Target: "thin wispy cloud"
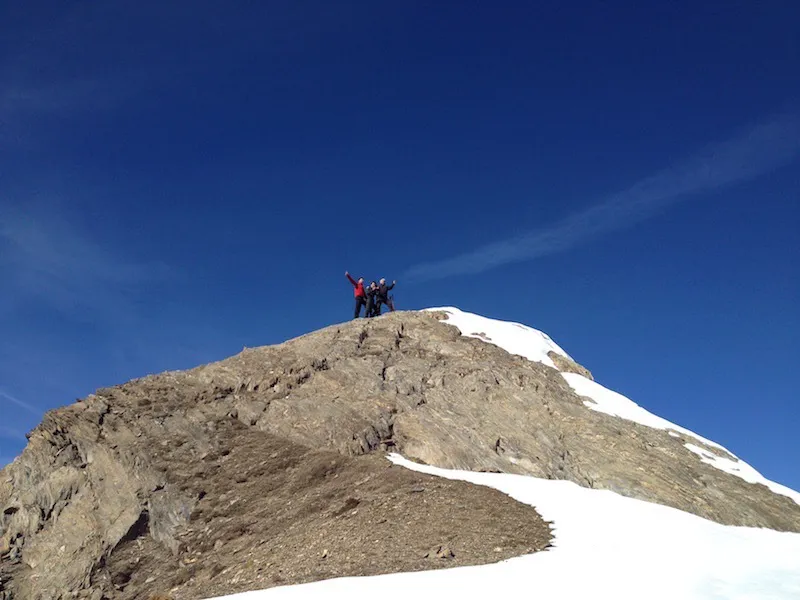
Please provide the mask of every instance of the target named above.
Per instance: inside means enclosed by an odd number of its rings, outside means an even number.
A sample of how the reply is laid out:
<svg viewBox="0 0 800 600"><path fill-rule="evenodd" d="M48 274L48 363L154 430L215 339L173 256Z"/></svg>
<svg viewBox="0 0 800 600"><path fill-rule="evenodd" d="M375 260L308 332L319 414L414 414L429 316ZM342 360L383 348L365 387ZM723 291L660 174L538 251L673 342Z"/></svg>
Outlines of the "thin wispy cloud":
<svg viewBox="0 0 800 600"><path fill-rule="evenodd" d="M7 34L8 50L0 58L0 151L39 150L58 133L61 124L72 119L98 115L98 111L110 113L139 92L145 83L144 69L127 65L112 69L104 68L108 56L98 44L98 34L103 33L108 40L120 35L118 31L107 31L97 19L97 13L108 8L90 3L66 3L42 8L37 20L6 14L10 21ZM119 24L126 20L123 13L117 17ZM119 12L123 7L122 3L114 3Z"/></svg>
<svg viewBox="0 0 800 600"><path fill-rule="evenodd" d="M4 281L4 303L14 302L18 305L34 300L66 312L89 309L100 312L98 316L117 317L126 311L132 294L137 288L163 280L168 275L168 269L162 264L146 264L122 260L84 234L54 208L36 211L23 211L0 207L0 274Z"/></svg>
<svg viewBox="0 0 800 600"><path fill-rule="evenodd" d="M465 274L474 274L507 264L539 258L569 249L607 233L621 229L655 216L670 206L700 194L752 179L789 163L800 153L800 114L786 114L771 119L747 130L724 142L713 144L695 156L635 183L625 190L607 197L584 211L570 216L561 221L516 237L500 241L448 258L415 265L405 273L404 279L418 282Z"/></svg>
<svg viewBox="0 0 800 600"><path fill-rule="evenodd" d="M0 390L0 399L6 403L10 403L15 405L20 408L35 415L40 416L43 410L37 408L31 404L27 402L21 400L15 397ZM4 426L1 430L5 431L7 430Z"/></svg>
<svg viewBox="0 0 800 600"><path fill-rule="evenodd" d="M0 59L0 131L13 126L18 134L19 121L33 121L49 115L62 117L114 108L156 87L161 95L165 87L173 86L177 94L194 87L174 85L176 80L189 75L206 80L208 66L224 56L223 66L239 64L239 58L259 52L269 52L279 57L291 51L308 47L312 40L322 38L366 16L344 12L334 5L318 7L312 20L303 9L277 11L259 3L238 10L220 11L211 3L139 3L111 0L92 3L57 3L43 10L40 19L20 18L22 24L5 32L9 49ZM123 44L119 40L128 39L148 39L148 44ZM271 25L265 32L265 22Z"/></svg>
<svg viewBox="0 0 800 600"><path fill-rule="evenodd" d="M25 441L25 433L21 430L15 429L11 427L5 426L0 425L0 438L10 439L16 441Z"/></svg>
<svg viewBox="0 0 800 600"><path fill-rule="evenodd" d="M104 353L107 364L125 367L134 356L146 355L146 334L156 326L150 323L152 298L174 283L177 274L162 263L138 260L104 241L71 212L57 203L28 200L11 206L0 204L0 279L3 283L3 293L0 297L0 402L5 414L30 414L40 418L44 410L87 391L83 375L87 369L82 356L93 351ZM42 405L38 406L22 399L22 390ZM92 346L92 351L77 348L83 345Z"/></svg>

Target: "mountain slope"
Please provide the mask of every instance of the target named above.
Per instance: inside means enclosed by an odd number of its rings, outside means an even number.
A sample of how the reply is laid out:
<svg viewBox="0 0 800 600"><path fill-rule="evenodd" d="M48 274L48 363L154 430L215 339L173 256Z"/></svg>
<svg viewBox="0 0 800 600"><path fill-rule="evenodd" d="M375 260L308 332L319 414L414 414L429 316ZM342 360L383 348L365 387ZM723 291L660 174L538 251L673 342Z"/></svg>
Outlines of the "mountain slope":
<svg viewBox="0 0 800 600"><path fill-rule="evenodd" d="M484 340L463 336L452 324L461 311L394 314L378 320L330 327L275 347L247 350L234 358L190 372L195 376L238 391L239 418L256 427L313 447L328 447L344 453L362 453L389 447L421 462L456 469L500 471L569 480L588 487L600 488L682 509L725 524L761 526L784 530L800 529L800 505L785 495L774 493L764 485L750 484L701 460L684 439L711 455L736 460L726 450L678 427L659 429L590 409L585 398L577 395L560 371L549 365L511 354L487 341L487 332L464 330ZM504 324L525 334L534 331L517 324ZM536 356L549 356L553 346L546 352L536 348Z"/></svg>
<svg viewBox="0 0 800 600"><path fill-rule="evenodd" d="M374 590L391 589L394 597L436 600L446 594L457 598L518 597L521 593L536 598L622 600L794 600L800 596L800 534L721 525L672 508L624 497L612 492L582 488L571 482L539 479L528 476L451 471L413 463L395 455L390 460L409 469L495 488L537 508L554 526L555 541L548 551L483 566L362 578L344 578L228 596L217 600L304 600L309 598L346 599L371 595Z"/></svg>
<svg viewBox="0 0 800 600"><path fill-rule="evenodd" d="M547 544L547 529L533 510L466 484L434 490L401 474L384 483L386 469L380 459L360 455L392 450L418 461L447 468L514 473L567 481L677 508L725 524L800 531L800 509L795 492L767 481L718 445L656 417L601 386L545 334L519 324L505 323L447 308L418 313L400 313L333 326L273 347L247 349L230 359L184 372L164 373L103 390L71 406L50 412L31 434L27 449L0 477L0 598L108 597L138 597L167 587L178 600L217 590L251 589L347 574L363 574L486 562L541 549ZM392 523L391 543L363 538L363 545L388 549L388 555L347 545L355 530ZM449 544L458 545L454 559L421 561ZM464 535L466 521L487 537ZM335 521L352 513L359 527ZM403 486L426 488L398 498ZM264 547L263 539L280 540Z"/></svg>
<svg viewBox="0 0 800 600"><path fill-rule="evenodd" d="M504 322L463 312L454 308L430 309L430 311L444 313L448 323L458 328L462 335L478 338L498 346L513 354L517 354L534 361L557 368L575 393L584 398L584 405L591 409L656 429L667 431L671 436L682 440L685 448L701 456L701 461L750 483L765 485L771 492L788 497L800 505L800 493L768 479L722 446L687 429L670 422L647 411L629 399L598 384L587 370L576 363L544 333L521 324Z"/></svg>

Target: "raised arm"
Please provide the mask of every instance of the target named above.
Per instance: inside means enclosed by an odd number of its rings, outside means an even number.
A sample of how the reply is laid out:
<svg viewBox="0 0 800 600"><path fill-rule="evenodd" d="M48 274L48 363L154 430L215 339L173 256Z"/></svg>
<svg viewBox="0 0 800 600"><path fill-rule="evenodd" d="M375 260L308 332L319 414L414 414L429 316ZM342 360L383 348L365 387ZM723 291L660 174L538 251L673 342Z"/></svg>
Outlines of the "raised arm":
<svg viewBox="0 0 800 600"><path fill-rule="evenodd" d="M387 290L391 290L396 285L396 281L394 281L389 285L387 286Z"/></svg>
<svg viewBox="0 0 800 600"><path fill-rule="evenodd" d="M354 287L357 286L357 281L353 279L353 277L348 273L350 272L346 272L345 274L347 278Z"/></svg>

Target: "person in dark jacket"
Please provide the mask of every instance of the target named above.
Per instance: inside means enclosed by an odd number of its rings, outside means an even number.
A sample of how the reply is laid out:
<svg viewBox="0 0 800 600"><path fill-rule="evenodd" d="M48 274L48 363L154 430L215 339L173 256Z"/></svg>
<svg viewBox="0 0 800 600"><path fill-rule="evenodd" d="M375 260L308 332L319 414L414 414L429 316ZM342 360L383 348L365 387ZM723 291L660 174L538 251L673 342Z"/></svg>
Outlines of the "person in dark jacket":
<svg viewBox="0 0 800 600"><path fill-rule="evenodd" d="M366 299L366 316L371 317L375 316L376 299L377 289L377 285L375 281L372 281L369 286L365 287Z"/></svg>
<svg viewBox="0 0 800 600"><path fill-rule="evenodd" d="M391 285L386 285L386 280L382 277L377 287L376 297L375 316L379 316L381 313L382 305L386 303L392 313L395 310L393 302L388 293L396 285L396 281L393 281Z"/></svg>
<svg viewBox="0 0 800 600"><path fill-rule="evenodd" d="M359 278L357 281L346 271L345 275L346 277L354 287L355 306L354 319L360 318L361 309L366 305L366 294L363 283L363 278Z"/></svg>

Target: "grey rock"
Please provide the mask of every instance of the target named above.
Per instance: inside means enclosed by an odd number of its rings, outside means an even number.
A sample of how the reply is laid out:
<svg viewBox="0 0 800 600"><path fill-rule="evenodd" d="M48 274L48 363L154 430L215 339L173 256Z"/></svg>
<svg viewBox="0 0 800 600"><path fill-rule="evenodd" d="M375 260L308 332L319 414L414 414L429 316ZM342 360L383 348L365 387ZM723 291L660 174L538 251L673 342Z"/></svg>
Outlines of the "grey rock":
<svg viewBox="0 0 800 600"><path fill-rule="evenodd" d="M460 336L455 328L439 321L434 313L395 313L369 321L363 320L330 327L272 347L246 349L226 360L187 371L158 374L99 391L79 402L47 413L20 457L0 472L0 577L13 578L17 598L64 598L60 590L81 590L103 579L97 566L123 542L151 539L174 554L182 551L181 537L199 497L169 483L168 473L181 472L190 477L193 463L214 455L218 423L232 415L247 427L308 447L353 456L391 449L420 462L449 468L517 473L560 479L678 508L721 523L800 532L800 507L790 499L702 463L679 437L588 409L554 368L511 355L490 343ZM559 368L592 376L583 367L561 357L554 359ZM193 460L175 462L178 450Z"/></svg>

